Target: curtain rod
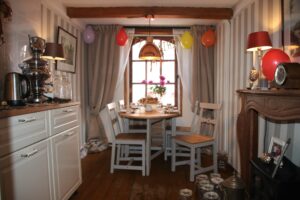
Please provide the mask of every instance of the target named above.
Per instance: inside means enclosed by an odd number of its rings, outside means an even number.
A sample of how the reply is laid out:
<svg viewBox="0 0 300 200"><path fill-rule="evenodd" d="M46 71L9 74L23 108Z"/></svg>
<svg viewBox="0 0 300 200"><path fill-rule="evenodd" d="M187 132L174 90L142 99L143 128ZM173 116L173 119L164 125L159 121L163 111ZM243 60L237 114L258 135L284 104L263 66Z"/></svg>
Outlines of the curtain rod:
<svg viewBox="0 0 300 200"><path fill-rule="evenodd" d="M128 28L143 29L190 29L191 27L184 26L180 27L168 27L154 26L148 27L150 26L124 26L124 28Z"/></svg>

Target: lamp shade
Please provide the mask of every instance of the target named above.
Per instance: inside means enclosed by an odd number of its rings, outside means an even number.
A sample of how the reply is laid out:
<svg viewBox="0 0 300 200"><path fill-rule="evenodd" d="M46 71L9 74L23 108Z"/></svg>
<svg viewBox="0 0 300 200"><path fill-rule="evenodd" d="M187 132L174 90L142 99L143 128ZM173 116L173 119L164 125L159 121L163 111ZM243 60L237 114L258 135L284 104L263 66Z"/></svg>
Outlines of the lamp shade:
<svg viewBox="0 0 300 200"><path fill-rule="evenodd" d="M42 57L46 59L57 60L65 60L64 55L63 48L61 44L55 43L46 43L46 46L45 51Z"/></svg>
<svg viewBox="0 0 300 200"><path fill-rule="evenodd" d="M161 56L162 58L159 48L152 42L152 38L150 37L147 38L147 43L142 47L139 53L139 59L146 60L161 60Z"/></svg>
<svg viewBox="0 0 300 200"><path fill-rule="evenodd" d="M248 36L247 51L267 50L268 49L272 48L272 44L268 33L267 31L260 31L258 32L254 32L249 34Z"/></svg>

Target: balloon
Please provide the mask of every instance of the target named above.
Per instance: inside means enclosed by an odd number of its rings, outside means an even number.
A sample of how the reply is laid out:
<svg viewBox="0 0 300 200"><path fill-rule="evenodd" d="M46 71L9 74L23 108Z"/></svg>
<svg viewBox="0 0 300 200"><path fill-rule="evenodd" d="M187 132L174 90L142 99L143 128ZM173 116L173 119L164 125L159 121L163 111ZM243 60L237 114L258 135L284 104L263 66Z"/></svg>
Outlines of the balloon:
<svg viewBox="0 0 300 200"><path fill-rule="evenodd" d="M291 62L289 56L283 51L279 49L270 49L262 58L262 71L263 73L266 77L266 79L271 81L274 80L274 75L278 64L287 62Z"/></svg>
<svg viewBox="0 0 300 200"><path fill-rule="evenodd" d="M216 40L215 34L213 30L209 29L202 35L201 39L201 43L206 47L209 47L214 45Z"/></svg>
<svg viewBox="0 0 300 200"><path fill-rule="evenodd" d="M95 33L92 27L91 26L87 26L85 30L84 29L83 37L84 41L88 44L92 43L94 41L95 37Z"/></svg>
<svg viewBox="0 0 300 200"><path fill-rule="evenodd" d="M193 42L193 38L191 34L189 33L191 32L186 31L186 33L185 31L183 35L182 35L180 40L182 47L188 49L192 47Z"/></svg>
<svg viewBox="0 0 300 200"><path fill-rule="evenodd" d="M120 46L124 46L126 43L128 39L127 33L126 32L124 28L121 28L117 34L116 38L117 42L118 45Z"/></svg>

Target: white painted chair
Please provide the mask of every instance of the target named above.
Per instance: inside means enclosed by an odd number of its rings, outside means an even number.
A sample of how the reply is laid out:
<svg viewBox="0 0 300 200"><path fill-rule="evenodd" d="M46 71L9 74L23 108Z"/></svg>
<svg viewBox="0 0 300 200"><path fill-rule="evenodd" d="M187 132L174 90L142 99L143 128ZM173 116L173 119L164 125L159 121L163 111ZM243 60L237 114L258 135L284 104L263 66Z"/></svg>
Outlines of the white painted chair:
<svg viewBox="0 0 300 200"><path fill-rule="evenodd" d="M199 127L197 126L198 122L199 112L199 102L197 99L195 102L193 116L192 121L189 127L186 127L186 129L182 129L176 128L176 135L183 135L190 134L190 132L195 132L197 131ZM166 128L165 141L164 145L165 149L164 155L164 159L167 160L167 157L172 155L172 146L171 137L172 139L171 132L171 126L167 126ZM185 155L189 157L189 148L182 147L181 150L181 155L183 156Z"/></svg>
<svg viewBox="0 0 300 200"><path fill-rule="evenodd" d="M172 154L172 171L175 171L176 166L181 165L190 165L190 181L194 181L195 175L209 171L214 170L214 172L217 172L217 142L215 138L215 135L218 118L218 112L221 108L221 104L203 103L198 104L200 108L199 119L199 124L200 130L198 133L192 132L188 135L177 135L173 137ZM204 148L212 146L213 161L213 165L206 167L201 167L201 148ZM190 156L188 160L182 160L176 161L177 158L182 157L186 158L186 156L182 156L180 151L181 147L185 147L190 149Z"/></svg>
<svg viewBox="0 0 300 200"><path fill-rule="evenodd" d="M146 152L145 148L146 144L146 134L142 133L125 133L121 132L120 126L118 118L118 114L116 110L116 103L107 104L107 111L111 121L112 129L113 133L112 134L112 142L111 159L111 163L110 172L113 173L115 169L141 170L143 176L145 176L146 162ZM141 153L137 154L123 153L124 146L130 148L132 145L133 147L140 146L141 148Z"/></svg>
<svg viewBox="0 0 300 200"><path fill-rule="evenodd" d="M130 120L129 123L129 129L128 131L133 133L136 132L140 133L141 132L146 132L147 129L145 120ZM117 110L118 112L127 108L126 107L124 100L119 100L117 104ZM118 117L119 120L121 125L121 130L124 131L125 125L124 119Z"/></svg>
<svg viewBox="0 0 300 200"><path fill-rule="evenodd" d="M119 112L125 109L126 109L126 108L124 100L119 100L117 103L116 111ZM124 125L124 121L118 114L118 118L120 126L122 132L124 132L124 128L125 124Z"/></svg>

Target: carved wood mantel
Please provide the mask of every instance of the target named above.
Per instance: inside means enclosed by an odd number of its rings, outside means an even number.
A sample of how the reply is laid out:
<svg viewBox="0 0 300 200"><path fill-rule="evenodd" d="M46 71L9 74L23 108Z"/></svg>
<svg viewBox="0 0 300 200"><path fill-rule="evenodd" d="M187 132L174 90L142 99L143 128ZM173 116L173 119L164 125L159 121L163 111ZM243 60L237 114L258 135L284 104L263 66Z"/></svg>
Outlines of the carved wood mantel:
<svg viewBox="0 0 300 200"><path fill-rule="evenodd" d="M241 175L243 179L249 187L250 179L250 160L257 157L258 149L258 113L270 119L281 121L292 121L300 119L300 90L283 90L237 90L241 98L241 110L238 116L237 125L237 134L240 151L241 169Z"/></svg>

